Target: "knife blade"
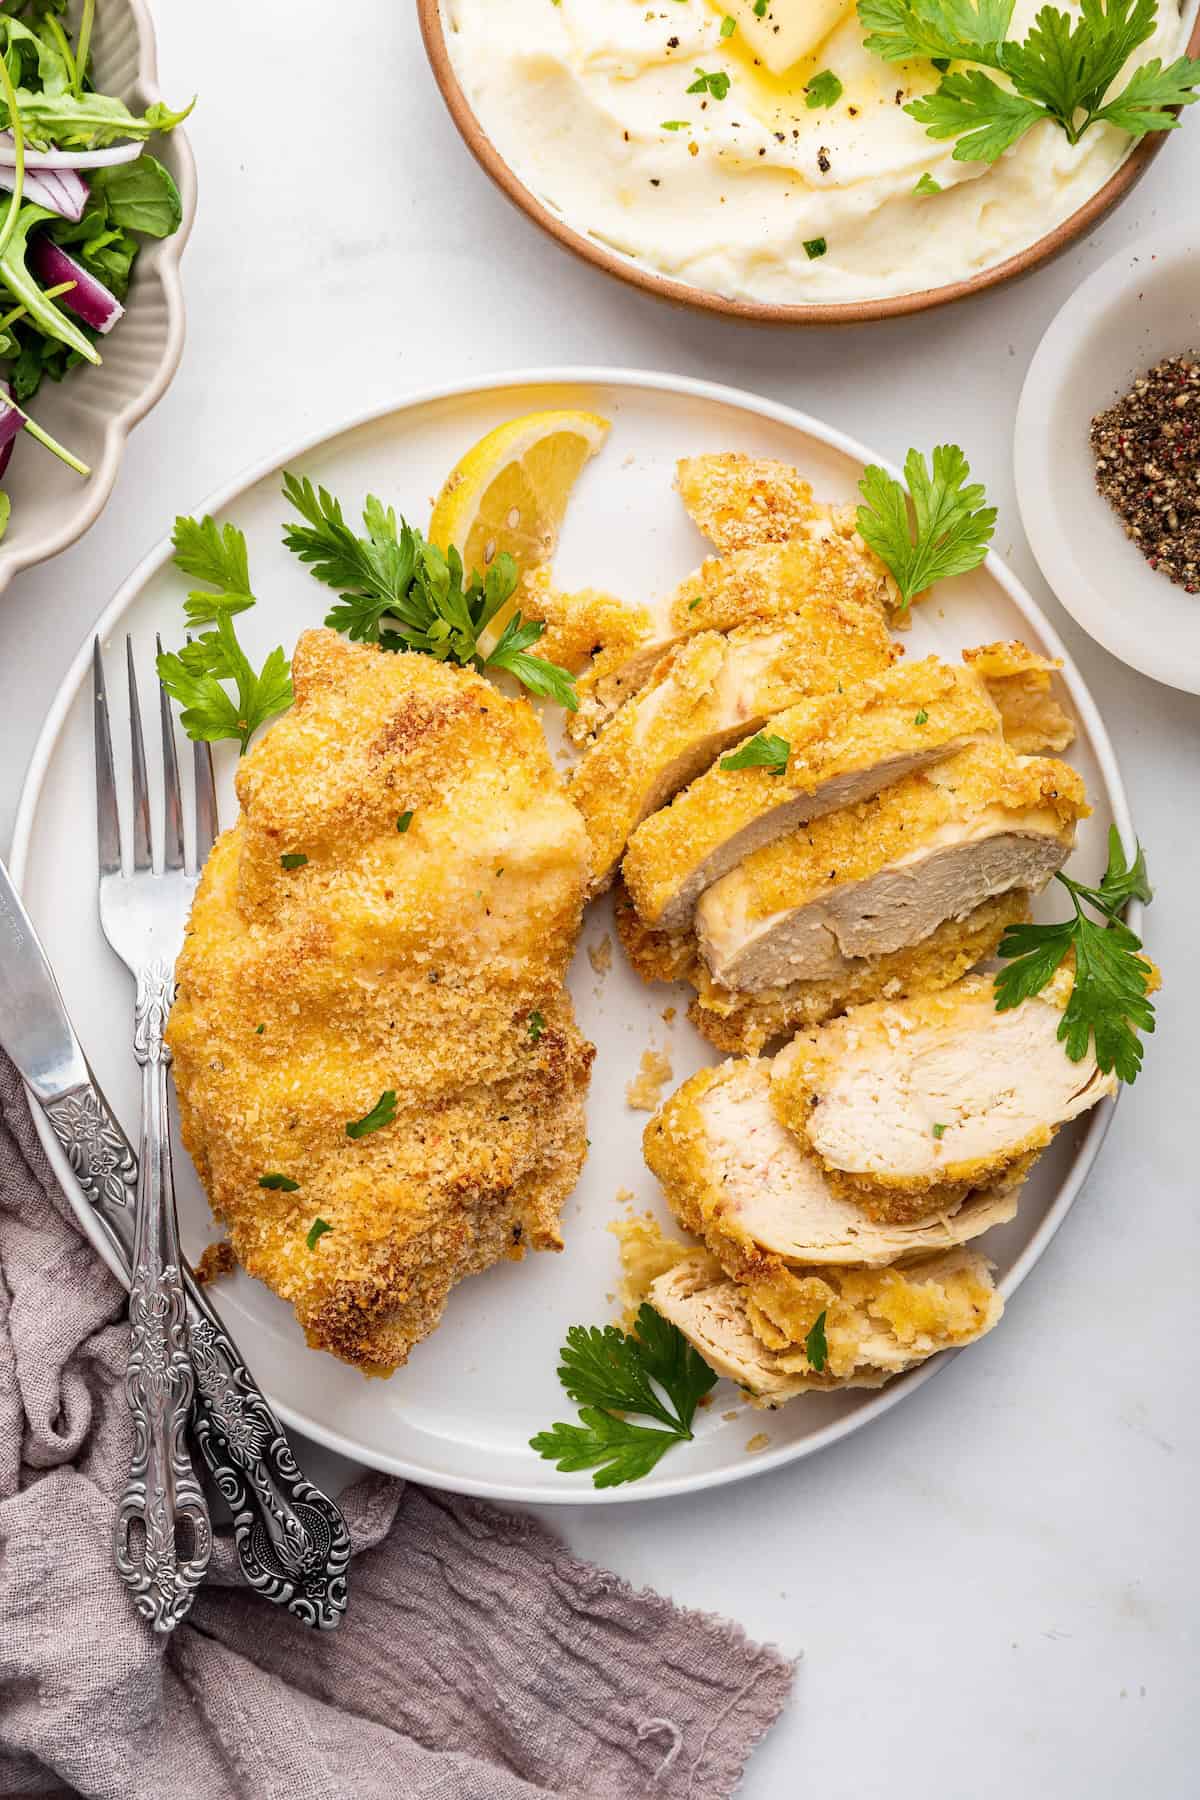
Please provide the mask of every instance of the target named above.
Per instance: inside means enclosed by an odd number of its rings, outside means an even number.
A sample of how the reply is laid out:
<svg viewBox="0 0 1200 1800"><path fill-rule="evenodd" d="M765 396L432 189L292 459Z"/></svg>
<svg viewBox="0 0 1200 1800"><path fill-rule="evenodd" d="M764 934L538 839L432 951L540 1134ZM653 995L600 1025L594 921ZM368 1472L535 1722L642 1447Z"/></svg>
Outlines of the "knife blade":
<svg viewBox="0 0 1200 1800"><path fill-rule="evenodd" d="M335 1629L346 1608L350 1538L340 1509L299 1470L282 1427L221 1320L183 1262L190 1348L196 1381L192 1426L208 1467L233 1516L235 1543L243 1573L253 1588L315 1629ZM128 1283L132 1262L138 1158L95 1080L34 927L5 867L0 860L0 1043L45 1115Z"/></svg>

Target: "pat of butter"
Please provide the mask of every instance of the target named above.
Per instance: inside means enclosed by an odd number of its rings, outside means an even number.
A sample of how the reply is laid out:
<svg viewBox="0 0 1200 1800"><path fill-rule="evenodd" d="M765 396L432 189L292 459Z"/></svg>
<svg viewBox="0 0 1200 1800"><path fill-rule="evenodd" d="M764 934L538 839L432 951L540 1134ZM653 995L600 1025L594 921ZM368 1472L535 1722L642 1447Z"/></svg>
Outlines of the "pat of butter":
<svg viewBox="0 0 1200 1800"><path fill-rule="evenodd" d="M852 8L854 0L769 0L761 17L756 15L755 0L727 0L729 13L737 20L738 32L747 48L775 75L782 75L800 60L810 55Z"/></svg>

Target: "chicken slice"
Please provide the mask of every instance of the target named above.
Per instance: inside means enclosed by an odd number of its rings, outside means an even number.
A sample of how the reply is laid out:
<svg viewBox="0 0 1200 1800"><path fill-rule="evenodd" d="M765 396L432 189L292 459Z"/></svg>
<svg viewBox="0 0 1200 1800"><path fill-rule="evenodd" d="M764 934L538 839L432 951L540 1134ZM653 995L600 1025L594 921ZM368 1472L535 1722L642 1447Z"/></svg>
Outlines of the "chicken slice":
<svg viewBox="0 0 1200 1800"><path fill-rule="evenodd" d="M1062 967L1043 991L1006 1012L996 1012L993 979L971 975L941 993L860 1007L813 1032L801 1035L773 1061L772 1099L780 1119L818 1159L835 1187L880 1221L912 1221L942 1210L1045 1148L1061 1126L1117 1091L1117 1076L1099 1070L1092 1047L1081 1062L1070 1061L1057 1034L1073 983L1073 972Z"/></svg>
<svg viewBox="0 0 1200 1800"><path fill-rule="evenodd" d="M780 1121L771 1103L771 1063L764 1059L746 1059L704 1069L685 1083L648 1124L643 1140L645 1158L679 1223L705 1242L726 1274L744 1282L763 1279L790 1265L889 1265L901 1258L949 1249L1013 1217L1017 1211L1016 1180L1005 1187L976 1191L940 1215L910 1224L878 1223L830 1185L818 1163Z"/></svg>
<svg viewBox="0 0 1200 1800"><path fill-rule="evenodd" d="M829 692L889 667L893 650L876 615L865 633L849 632L839 609L813 606L771 628L744 625L728 633L706 632L680 643L660 664L648 685L624 704L576 768L569 791L587 826L591 847L593 893L606 887L635 827L740 739L756 732L769 716L808 695Z"/></svg>
<svg viewBox="0 0 1200 1800"><path fill-rule="evenodd" d="M913 665L898 665L852 690L805 700L769 720L763 734L783 739L789 747L788 765L782 771L761 766L730 770L715 764L670 804L644 821L631 838L623 866L627 888L644 923L673 931L689 923L700 895L746 857L809 820L860 801L918 769L951 756L976 739L997 734L998 712L981 682L967 670L930 658Z"/></svg>
<svg viewBox="0 0 1200 1800"><path fill-rule="evenodd" d="M976 1341L1000 1320L1004 1302L992 1283L990 1266L982 1256L960 1249L899 1270L822 1269L818 1275L783 1270L768 1281L745 1284L724 1277L712 1258L702 1251L679 1262L650 1286L648 1302L681 1331L713 1369L737 1383L762 1405L775 1406L805 1391L876 1387L943 1350ZM814 1371L805 1349L807 1337L823 1313L828 1353L823 1373Z"/></svg>
<svg viewBox="0 0 1200 1800"><path fill-rule="evenodd" d="M689 516L720 552L736 550L750 544L780 542L794 538L815 514L811 484L792 466L777 460L756 458L740 453L716 453L681 459L677 465L676 485Z"/></svg>
<svg viewBox="0 0 1200 1800"><path fill-rule="evenodd" d="M1020 640L997 642L963 651L963 659L985 682L1000 712L1005 739L1017 753L1027 755L1063 752L1074 741L1075 726L1053 693L1052 678L1062 666L1061 661L1046 659L1029 650Z"/></svg>
<svg viewBox="0 0 1200 1800"><path fill-rule="evenodd" d="M1036 894L1066 861L1074 846L1076 822L1089 811L1079 775L1062 761L1019 758L1001 739L993 739L910 775L856 805L823 816L750 855L704 893L695 910L699 948L714 982L734 991L751 992L796 981L837 981L855 960L891 953L919 943L946 920L962 920L988 899L1017 888Z"/></svg>
<svg viewBox="0 0 1200 1800"><path fill-rule="evenodd" d="M681 640L709 630L725 631L753 623L767 625L817 609L817 630L822 620L839 619L846 635L887 643L886 622L887 577L870 553L832 534L780 544L756 544L722 557L711 557L654 609L629 609L629 617L615 614L597 655L577 683L579 710L568 723L572 737L579 743L602 726L650 677L660 661Z"/></svg>

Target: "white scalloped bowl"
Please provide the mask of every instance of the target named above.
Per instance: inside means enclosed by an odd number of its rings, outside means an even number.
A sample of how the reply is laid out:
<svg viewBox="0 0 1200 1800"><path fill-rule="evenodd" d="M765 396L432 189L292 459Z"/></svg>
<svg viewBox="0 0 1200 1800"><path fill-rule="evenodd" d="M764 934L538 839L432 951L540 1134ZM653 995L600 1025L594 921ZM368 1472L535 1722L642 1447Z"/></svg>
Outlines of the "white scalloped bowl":
<svg viewBox="0 0 1200 1800"><path fill-rule="evenodd" d="M97 520L113 489L127 435L163 395L179 364L186 321L179 266L196 210L196 175L190 147L180 129L155 142L154 153L175 178L183 205L181 227L167 240L143 240L123 317L103 345L101 367L76 368L62 383L45 382L31 406L38 422L91 466L86 481L28 438L19 440L3 483L13 502L9 528L0 545L0 592L16 572L52 557L78 539ZM97 85L139 111L163 97L158 86L154 30L145 0L100 0L94 34L94 63Z"/></svg>

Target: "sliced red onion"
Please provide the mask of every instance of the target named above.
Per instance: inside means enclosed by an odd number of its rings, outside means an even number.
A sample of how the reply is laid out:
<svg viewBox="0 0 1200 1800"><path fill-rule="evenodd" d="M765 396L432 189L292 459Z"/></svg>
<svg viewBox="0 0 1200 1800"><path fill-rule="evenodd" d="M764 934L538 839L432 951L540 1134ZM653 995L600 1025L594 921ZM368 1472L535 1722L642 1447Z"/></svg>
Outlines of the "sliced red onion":
<svg viewBox="0 0 1200 1800"><path fill-rule="evenodd" d="M76 285L60 297L63 305L100 333L106 334L123 315L124 308L107 288L47 236L39 235L32 242L27 259L28 267L48 288L69 281Z"/></svg>
<svg viewBox="0 0 1200 1800"><path fill-rule="evenodd" d="M142 153L144 146L141 140L93 150L44 150L25 144L25 165L28 170L57 169L82 169L106 167L135 160ZM10 132L0 130L0 166L15 167L15 144Z"/></svg>
<svg viewBox="0 0 1200 1800"><path fill-rule="evenodd" d="M11 386L6 380L0 379L0 480L4 476L11 458L15 441L22 431L24 422L16 407L6 403L11 397Z"/></svg>
<svg viewBox="0 0 1200 1800"><path fill-rule="evenodd" d="M30 169L25 172L23 186L23 197L71 221L78 221L82 216L88 197L88 186L79 174L70 169L34 171ZM15 171L0 163L0 188L10 192L15 188Z"/></svg>

